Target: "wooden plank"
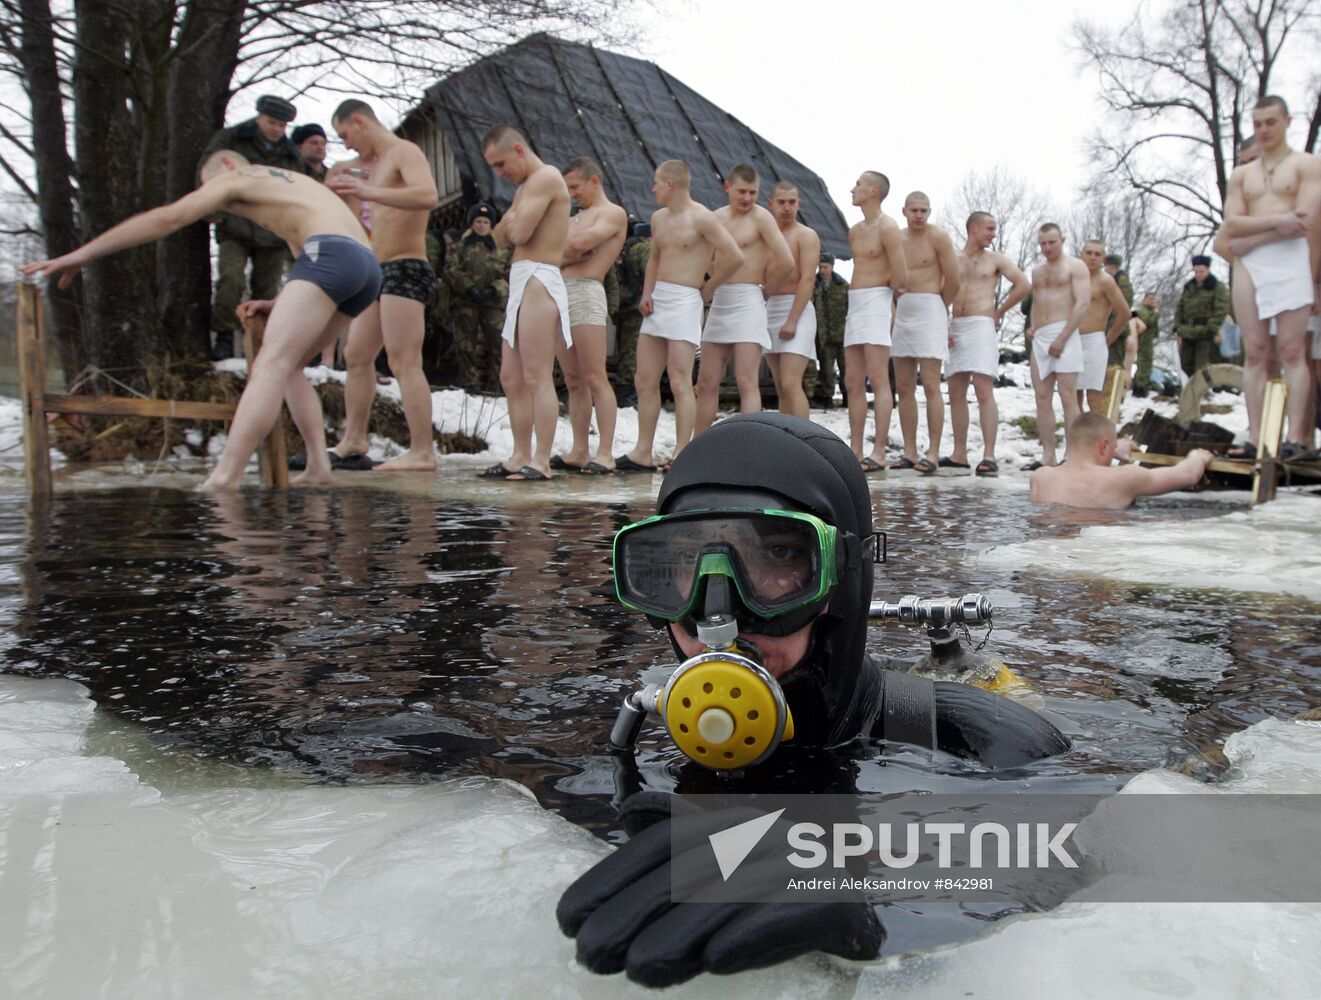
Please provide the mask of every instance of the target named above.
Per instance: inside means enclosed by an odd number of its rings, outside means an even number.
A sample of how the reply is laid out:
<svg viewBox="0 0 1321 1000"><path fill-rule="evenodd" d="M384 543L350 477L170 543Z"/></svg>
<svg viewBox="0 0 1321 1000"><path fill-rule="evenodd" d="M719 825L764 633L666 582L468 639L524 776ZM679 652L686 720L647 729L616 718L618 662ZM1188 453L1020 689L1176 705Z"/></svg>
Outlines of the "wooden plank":
<svg viewBox="0 0 1321 1000"><path fill-rule="evenodd" d="M1113 422L1118 424L1123 400L1126 394L1127 380L1123 366L1113 365L1108 367L1102 392L1105 403L1105 414Z"/></svg>
<svg viewBox="0 0 1321 1000"><path fill-rule="evenodd" d="M1275 498L1280 466L1278 459L1283 434L1288 396L1288 383L1282 379L1272 379L1267 384L1263 400L1260 424L1260 439L1258 445L1259 471L1253 482L1252 501L1254 505L1266 502Z"/></svg>
<svg viewBox="0 0 1321 1000"><path fill-rule="evenodd" d="M25 469L29 495L34 499L49 496L52 490L45 388L45 367L40 288L34 283L20 281L17 286L17 351L21 398L23 403Z"/></svg>
<svg viewBox="0 0 1321 1000"><path fill-rule="evenodd" d="M232 403L164 400L114 396L75 396L60 394L49 394L44 397L45 412L77 414L96 416L129 416L204 421L227 421L233 418L237 406Z"/></svg>
<svg viewBox="0 0 1321 1000"><path fill-rule="evenodd" d="M285 441L285 430L284 407L282 406L272 429L258 447L259 476L264 486L283 489L288 487L288 459ZM245 357L250 378L264 339L265 316L252 316L245 320L243 343Z"/></svg>
<svg viewBox="0 0 1321 1000"><path fill-rule="evenodd" d="M1242 476L1251 476L1255 474L1255 463L1218 458L1208 464L1207 469L1211 471ZM1141 465L1174 466L1185 459L1181 456L1148 453L1135 451L1132 456L1134 461Z"/></svg>

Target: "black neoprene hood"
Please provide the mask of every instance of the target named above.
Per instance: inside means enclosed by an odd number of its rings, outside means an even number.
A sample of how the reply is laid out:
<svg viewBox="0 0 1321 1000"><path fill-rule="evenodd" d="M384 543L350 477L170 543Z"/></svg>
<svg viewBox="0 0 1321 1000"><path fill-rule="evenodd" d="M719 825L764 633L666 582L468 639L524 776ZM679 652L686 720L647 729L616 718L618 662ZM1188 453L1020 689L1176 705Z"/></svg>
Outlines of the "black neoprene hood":
<svg viewBox="0 0 1321 1000"><path fill-rule="evenodd" d="M797 725L801 718L804 742L831 743L846 722L856 691L865 651L868 612L873 589L873 565L859 541L872 534L872 508L865 475L850 448L833 433L806 420L777 413L742 414L723 420L698 436L682 451L664 480L658 499L658 512L664 514L676 509L685 491L701 491L704 502L723 488L736 495L752 490L783 496L788 507L814 514L852 538L852 556L830 598L829 611L818 621L808 658L783 679Z"/></svg>

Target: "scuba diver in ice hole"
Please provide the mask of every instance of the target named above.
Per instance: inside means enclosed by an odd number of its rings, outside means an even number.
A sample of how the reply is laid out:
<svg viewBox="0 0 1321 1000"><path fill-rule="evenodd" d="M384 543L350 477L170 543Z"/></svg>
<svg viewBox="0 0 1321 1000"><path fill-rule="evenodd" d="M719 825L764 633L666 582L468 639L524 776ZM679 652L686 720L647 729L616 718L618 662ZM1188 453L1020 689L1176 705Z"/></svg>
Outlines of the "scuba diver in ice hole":
<svg viewBox="0 0 1321 1000"><path fill-rule="evenodd" d="M831 432L804 420L773 412L733 416L703 433L676 459L660 490L657 516L624 527L614 539L614 573L619 600L667 631L682 664L664 683L650 685L627 700L610 739L617 749L631 749L648 709L663 715L668 731L687 756L715 770L754 770L775 759L778 744L827 748L868 737L935 748L994 768L1017 767L1065 751L1070 743L1050 722L1025 706L973 685L928 679L889 669L865 648L877 547L868 484L849 446ZM632 979L651 986L668 986L704 971L729 972L775 963L816 949L859 960L878 956L885 929L866 903L754 904L674 904L670 899L669 794L646 791L625 801L620 816L632 839L581 876L563 895L556 914L563 932L577 938L578 961L597 973L627 972Z"/></svg>

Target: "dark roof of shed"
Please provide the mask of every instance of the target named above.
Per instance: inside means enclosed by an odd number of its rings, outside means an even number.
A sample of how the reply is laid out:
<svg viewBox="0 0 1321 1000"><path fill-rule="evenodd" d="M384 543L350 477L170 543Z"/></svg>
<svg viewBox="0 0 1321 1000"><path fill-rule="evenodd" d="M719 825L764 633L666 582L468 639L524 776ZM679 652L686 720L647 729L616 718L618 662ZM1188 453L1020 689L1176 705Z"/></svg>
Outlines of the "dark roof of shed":
<svg viewBox="0 0 1321 1000"><path fill-rule="evenodd" d="M506 123L521 128L542 160L559 165L578 155L589 155L602 165L607 192L637 218L647 220L656 207L651 191L655 166L671 158L684 160L692 170L692 195L712 209L728 203L722 187L725 170L743 161L757 167L766 195L774 180L791 180L799 187L801 221L818 232L825 250L848 257L847 225L818 175L653 63L538 33L485 58L429 87L422 104L409 114L430 117L443 131L464 181L504 208L514 193L508 182L497 178L482 156L481 137L493 124Z"/></svg>

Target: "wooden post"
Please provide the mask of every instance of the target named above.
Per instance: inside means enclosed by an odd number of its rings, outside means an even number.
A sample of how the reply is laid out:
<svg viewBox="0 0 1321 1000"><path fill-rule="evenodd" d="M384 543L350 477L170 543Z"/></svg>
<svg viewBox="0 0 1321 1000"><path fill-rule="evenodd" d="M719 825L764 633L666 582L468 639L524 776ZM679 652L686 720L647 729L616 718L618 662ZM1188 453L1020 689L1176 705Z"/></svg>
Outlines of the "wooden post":
<svg viewBox="0 0 1321 1000"><path fill-rule="evenodd" d="M1103 387L1103 397L1105 401L1105 412L1107 417L1118 426L1122 404L1126 394L1127 386L1127 379L1124 367L1112 364L1107 370L1106 380Z"/></svg>
<svg viewBox="0 0 1321 1000"><path fill-rule="evenodd" d="M17 351L20 388L24 411L24 448L26 463L26 476L30 498L48 497L52 492L52 484L45 400L45 370L40 287L34 282L20 281L17 286L18 298Z"/></svg>
<svg viewBox="0 0 1321 1000"><path fill-rule="evenodd" d="M1260 438L1258 446L1258 460L1253 481L1252 501L1254 505L1275 499L1279 476L1279 455L1284 426L1289 387L1287 382L1281 379L1273 379L1267 384L1263 400L1260 427Z"/></svg>
<svg viewBox="0 0 1321 1000"><path fill-rule="evenodd" d="M288 488L288 460L285 439L285 424L283 406L271 431L258 447L259 474L263 485L274 488ZM244 334L243 339L244 351L250 377L264 338L265 317L255 316L244 321Z"/></svg>

